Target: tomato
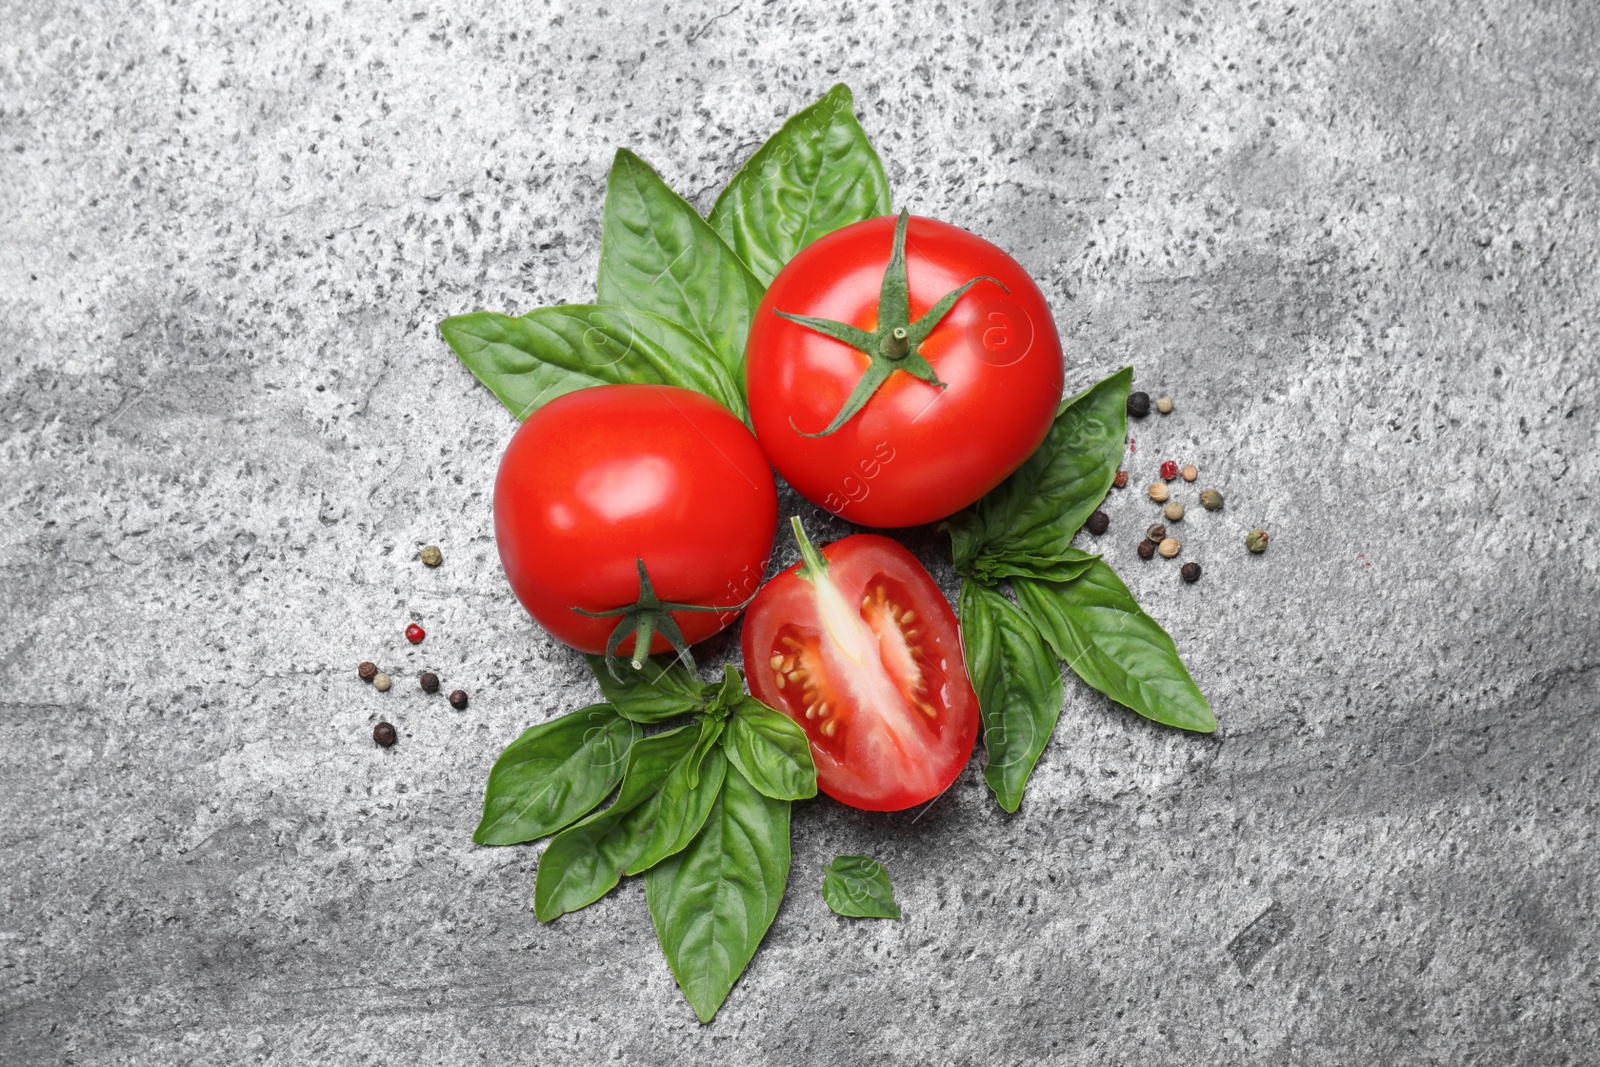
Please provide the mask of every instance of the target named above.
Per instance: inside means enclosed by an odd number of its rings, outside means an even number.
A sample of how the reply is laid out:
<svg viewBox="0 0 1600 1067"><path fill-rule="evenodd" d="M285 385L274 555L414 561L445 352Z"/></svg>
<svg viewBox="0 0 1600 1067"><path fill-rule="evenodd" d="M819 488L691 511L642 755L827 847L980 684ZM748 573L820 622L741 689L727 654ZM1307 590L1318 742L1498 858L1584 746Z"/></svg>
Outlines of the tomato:
<svg viewBox="0 0 1600 1067"><path fill-rule="evenodd" d="M516 597L539 624L558 640L585 652L602 653L620 617L590 618L572 609L599 612L635 605L641 598L640 560L657 598L683 605L735 606L747 600L765 573L776 529L777 502L773 475L753 436L739 420L709 398L686 389L652 385L604 385L567 393L536 410L514 435L502 458L494 489L495 533L501 561ZM738 613L674 610L666 612L690 645L728 626ZM649 651L664 652L672 645L658 625ZM619 647L630 652L635 642L630 635Z"/></svg>
<svg viewBox="0 0 1600 1067"><path fill-rule="evenodd" d="M748 336L746 382L753 428L776 470L807 499L854 523L894 528L934 521L969 505L1013 472L1042 442L1058 409L1063 383L1063 355L1049 308L1038 287L1018 263L991 243L956 227L927 218L910 217L898 266L893 255L897 219L885 216L847 226L803 248L774 279L758 309ZM886 375L862 408L832 432L814 437L841 414L863 376L879 370ZM916 325L940 300L982 275L942 316L928 319L932 331L919 341ZM858 341L874 338L864 349L783 314L830 320ZM910 324L912 349L892 351L885 331L897 316ZM909 299L903 310L879 306L896 276Z"/></svg>
<svg viewBox="0 0 1600 1067"><path fill-rule="evenodd" d="M899 810L932 800L956 779L973 750L979 723L978 702L965 669L956 617L936 584L914 556L897 542L875 534L854 535L824 547L819 557L795 521L804 559L768 582L750 605L743 628L741 649L752 694L790 716L808 733L821 791L850 806L877 811Z"/></svg>

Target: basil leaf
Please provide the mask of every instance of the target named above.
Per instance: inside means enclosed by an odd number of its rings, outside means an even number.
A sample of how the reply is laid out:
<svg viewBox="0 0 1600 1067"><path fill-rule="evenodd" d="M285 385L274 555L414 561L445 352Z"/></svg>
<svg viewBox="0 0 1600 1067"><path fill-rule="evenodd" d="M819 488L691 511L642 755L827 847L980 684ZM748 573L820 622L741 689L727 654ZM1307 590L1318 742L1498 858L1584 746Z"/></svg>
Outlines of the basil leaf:
<svg viewBox="0 0 1600 1067"><path fill-rule="evenodd" d="M1024 558L1059 559L1076 532L1108 493L1124 451L1126 431L1126 401L1132 377L1131 367L1123 369L1064 402L1044 442L1015 472L967 512L948 520L956 569L964 575L977 575L989 561Z"/></svg>
<svg viewBox="0 0 1600 1067"><path fill-rule="evenodd" d="M608 180L604 211L598 281L598 302L652 312L685 328L713 352L736 381L742 381L743 352L751 318L762 297L763 286L697 211L679 196L644 161L627 149L618 149Z"/></svg>
<svg viewBox="0 0 1600 1067"><path fill-rule="evenodd" d="M753 697L742 699L729 721L722 745L729 761L760 793L777 800L798 800L813 797L817 792L816 771L806 733L796 722Z"/></svg>
<svg viewBox="0 0 1600 1067"><path fill-rule="evenodd" d="M997 556L985 556L974 562L973 576L982 584L991 585L1003 578L1026 577L1057 581L1069 581L1085 571L1099 556L1067 547L1053 557L1040 557L1018 553L1004 552Z"/></svg>
<svg viewBox="0 0 1600 1067"><path fill-rule="evenodd" d="M637 874L684 847L700 828L720 788L727 762L718 747L700 754L701 726L689 725L643 739L632 746L619 795L612 805L556 835L540 859L536 873L535 910L538 919L546 921L596 902L618 884L622 874Z"/></svg>
<svg viewBox="0 0 1600 1067"><path fill-rule="evenodd" d="M883 166L854 116L851 91L840 83L814 104L795 114L746 162L720 194L708 218L709 222L765 286L801 248L843 226L891 212L888 181Z"/></svg>
<svg viewBox="0 0 1600 1067"><path fill-rule="evenodd" d="M682 850L649 870L645 877L647 901L659 943L676 980L701 1022L710 1022L753 955L778 910L790 869L790 803L763 796L736 768L728 768L720 794L698 835Z"/></svg>
<svg viewBox="0 0 1600 1067"><path fill-rule="evenodd" d="M708 683L704 688L703 693L708 699L708 707L722 713L737 707L745 697L744 677L737 668L729 665L724 667L724 676L720 683Z"/></svg>
<svg viewBox="0 0 1600 1067"><path fill-rule="evenodd" d="M689 769L688 786L692 789L700 785L700 771L707 755L716 745L724 731L726 721L722 718L707 715L699 721L700 733L694 749L687 762Z"/></svg>
<svg viewBox="0 0 1600 1067"><path fill-rule="evenodd" d="M824 867L823 897L830 909L840 916L856 918L901 918L901 911L893 896L892 883L888 872L882 864L868 856L856 855L839 855Z"/></svg>
<svg viewBox="0 0 1600 1067"><path fill-rule="evenodd" d="M676 653L662 653L648 658L643 668L635 672L627 663L620 667L621 681L612 676L602 655L585 655L606 699L625 717L640 723L656 723L694 711L702 705L702 683L694 673L685 667Z"/></svg>
<svg viewBox="0 0 1600 1067"><path fill-rule="evenodd" d="M639 383L681 386L710 396L743 420L747 416L741 388L714 353L682 327L645 311L590 305L567 305L539 309L517 317L481 311L449 318L440 323L440 333L471 372L521 420L554 398L596 384Z"/></svg>
<svg viewBox="0 0 1600 1067"><path fill-rule="evenodd" d="M506 846L550 835L588 813L613 790L622 776L626 757L641 733L639 726L620 717L611 706L599 703L527 730L500 754L489 774L482 818L473 836L474 843Z"/></svg>
<svg viewBox="0 0 1600 1067"><path fill-rule="evenodd" d="M959 605L961 643L979 704L986 757L983 775L1002 809L1014 813L1020 805L1027 780L1055 728L1064 700L1062 677L1057 658L1029 617L997 590L968 581L961 586Z"/></svg>
<svg viewBox="0 0 1600 1067"><path fill-rule="evenodd" d="M1209 733L1217 728L1214 714L1180 659L1171 637L1151 618L1144 613L1110 566L1099 560L1075 580L1063 584L1018 578L1012 582L1019 604L1054 650L1085 682L1112 699L1157 722L1187 730Z"/></svg>

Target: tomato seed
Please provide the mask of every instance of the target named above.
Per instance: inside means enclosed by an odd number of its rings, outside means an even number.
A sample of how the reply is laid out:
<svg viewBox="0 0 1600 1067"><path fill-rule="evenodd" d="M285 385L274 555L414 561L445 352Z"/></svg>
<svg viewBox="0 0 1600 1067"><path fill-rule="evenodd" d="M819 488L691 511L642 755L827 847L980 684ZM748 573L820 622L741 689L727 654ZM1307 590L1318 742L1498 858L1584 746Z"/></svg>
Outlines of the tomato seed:
<svg viewBox="0 0 1600 1067"><path fill-rule="evenodd" d="M830 719L822 724L820 728L821 732L826 736L831 737L835 736L837 725L837 720Z"/></svg>
<svg viewBox="0 0 1600 1067"><path fill-rule="evenodd" d="M780 655L774 655L770 661L770 667L775 671L783 665L783 657Z"/></svg>
<svg viewBox="0 0 1600 1067"><path fill-rule="evenodd" d="M776 686L780 689L785 688L786 682L785 676L780 672L774 672Z"/></svg>
<svg viewBox="0 0 1600 1067"><path fill-rule="evenodd" d="M407 626L405 630L405 636L408 641L413 644L418 644L425 638L425 631L420 625L413 623Z"/></svg>

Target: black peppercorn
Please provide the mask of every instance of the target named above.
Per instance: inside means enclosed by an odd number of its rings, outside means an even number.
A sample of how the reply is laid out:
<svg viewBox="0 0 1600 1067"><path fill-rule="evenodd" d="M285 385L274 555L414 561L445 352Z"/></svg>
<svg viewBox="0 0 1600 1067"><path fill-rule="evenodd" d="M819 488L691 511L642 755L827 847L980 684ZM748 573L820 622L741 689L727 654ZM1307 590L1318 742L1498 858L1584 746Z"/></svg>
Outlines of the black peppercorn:
<svg viewBox="0 0 1600 1067"><path fill-rule="evenodd" d="M1128 415L1135 418L1143 418L1149 414L1151 404L1150 398L1146 392L1138 391L1129 394L1126 405Z"/></svg>
<svg viewBox="0 0 1600 1067"><path fill-rule="evenodd" d="M359 663L358 670L358 675L361 680L365 682L372 682L378 672L375 664L369 661Z"/></svg>
<svg viewBox="0 0 1600 1067"><path fill-rule="evenodd" d="M1105 533L1109 526L1109 518L1103 511L1095 510L1088 519L1086 525L1090 533L1097 536Z"/></svg>
<svg viewBox="0 0 1600 1067"><path fill-rule="evenodd" d="M466 693L462 690L458 689L451 692L448 698L450 705L457 710L464 710L468 705L468 698Z"/></svg>
<svg viewBox="0 0 1600 1067"><path fill-rule="evenodd" d="M431 694L439 692L440 683L437 675L431 672L423 672L419 678L419 684L424 691Z"/></svg>
<svg viewBox="0 0 1600 1067"><path fill-rule="evenodd" d="M1144 560L1152 559L1155 554L1157 546L1156 542L1147 538L1138 543L1137 551L1140 558Z"/></svg>
<svg viewBox="0 0 1600 1067"><path fill-rule="evenodd" d="M1146 537L1151 540L1158 543L1168 535L1165 526L1159 523L1150 526L1147 530Z"/></svg>
<svg viewBox="0 0 1600 1067"><path fill-rule="evenodd" d="M393 725L386 721L381 721L373 727L373 739L375 743L385 748L393 746L397 740L397 734Z"/></svg>
<svg viewBox="0 0 1600 1067"><path fill-rule="evenodd" d="M1191 584L1199 580L1201 576L1202 570L1198 563L1192 561L1184 564L1181 569L1181 576L1184 581Z"/></svg>

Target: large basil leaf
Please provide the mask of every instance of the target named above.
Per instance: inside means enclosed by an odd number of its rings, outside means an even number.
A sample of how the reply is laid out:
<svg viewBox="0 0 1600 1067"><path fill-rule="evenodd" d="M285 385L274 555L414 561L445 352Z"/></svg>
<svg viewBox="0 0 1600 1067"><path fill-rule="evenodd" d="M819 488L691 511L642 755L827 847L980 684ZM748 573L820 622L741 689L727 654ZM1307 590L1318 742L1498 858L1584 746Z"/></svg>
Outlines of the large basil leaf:
<svg viewBox="0 0 1600 1067"><path fill-rule="evenodd" d="M966 666L978 696L986 758L983 774L1002 809L1014 813L1020 805L1027 780L1055 728L1064 700L1062 677L1057 658L1032 621L999 591L968 580L961 586L959 606L961 637Z"/></svg>
<svg viewBox="0 0 1600 1067"><path fill-rule="evenodd" d="M684 327L715 353L736 381L742 381L742 358L751 318L763 294L763 286L697 211L679 196L642 160L628 149L619 149L609 176L604 211L598 282L599 303L650 311Z"/></svg>
<svg viewBox="0 0 1600 1067"><path fill-rule="evenodd" d="M842 917L859 918L901 918L901 911L894 898L891 879L885 867L873 858L860 855L839 855L824 867L823 897L830 909Z"/></svg>
<svg viewBox="0 0 1600 1067"><path fill-rule="evenodd" d="M480 311L443 320L439 331L469 370L521 420L554 398L595 384L636 383L674 385L698 391L719 402L741 419L747 416L741 387L716 355L683 327L645 311L590 305L565 305L539 309L518 317Z"/></svg>
<svg viewBox="0 0 1600 1067"><path fill-rule="evenodd" d="M645 876L647 901L660 945L676 980L701 1022L710 1022L753 955L776 914L785 888L790 864L790 802L765 797L736 768L728 768L721 792L698 835L681 851L650 869Z"/></svg>
<svg viewBox="0 0 1600 1067"><path fill-rule="evenodd" d="M528 729L502 752L488 778L482 819L472 838L478 844L505 845L534 840L556 832L589 812L608 795L622 777L627 754L642 732L637 725L619 716L611 706L600 703Z"/></svg>
<svg viewBox="0 0 1600 1067"><path fill-rule="evenodd" d="M1068 547L1055 554L1053 558L1038 557L1021 553L1002 552L997 555L983 555L973 562L972 577L983 585L992 585L1002 578L1026 577L1057 581L1070 581L1089 567L1099 556Z"/></svg>
<svg viewBox="0 0 1600 1067"><path fill-rule="evenodd" d="M718 197L708 221L764 285L769 284L783 266L804 246L843 226L891 212L889 185L881 162L854 116L851 91L843 84L834 86L822 99L792 116L741 168Z"/></svg>
<svg viewBox="0 0 1600 1067"><path fill-rule="evenodd" d="M1216 727L1214 714L1180 659L1171 637L1151 618L1144 613L1110 566L1099 560L1075 580L1063 584L1018 578L1012 582L1019 604L1057 653L1084 681L1112 699L1157 722L1192 731L1212 733Z"/></svg>
<svg viewBox="0 0 1600 1067"><path fill-rule="evenodd" d="M613 889L623 874L637 874L684 847L700 828L720 788L727 764L719 747L701 751L702 727L689 725L641 740L632 747L621 788L613 805L558 833L539 860L535 889L535 913L542 922L589 905Z"/></svg>
<svg viewBox="0 0 1600 1067"><path fill-rule="evenodd" d="M1126 402L1132 376L1131 367L1123 369L1064 402L1044 442L1012 475L978 502L971 511L955 515L947 524L952 536L953 560L959 573L975 576L989 561L1031 557L1045 560L1060 559L1074 535L1108 493L1125 448Z"/></svg>
<svg viewBox="0 0 1600 1067"><path fill-rule="evenodd" d="M813 797L817 792L816 772L808 739L803 729L789 717L767 706L753 697L744 697L728 721L723 747L730 763L761 793L776 800L798 800Z"/></svg>
<svg viewBox="0 0 1600 1067"><path fill-rule="evenodd" d="M612 676L602 655L587 655L586 658L603 694L621 715L640 723L659 722L692 712L701 706L703 685L699 678L682 664L681 658L674 653L662 653L648 658L643 668L636 671L626 662L620 668L621 680Z"/></svg>

